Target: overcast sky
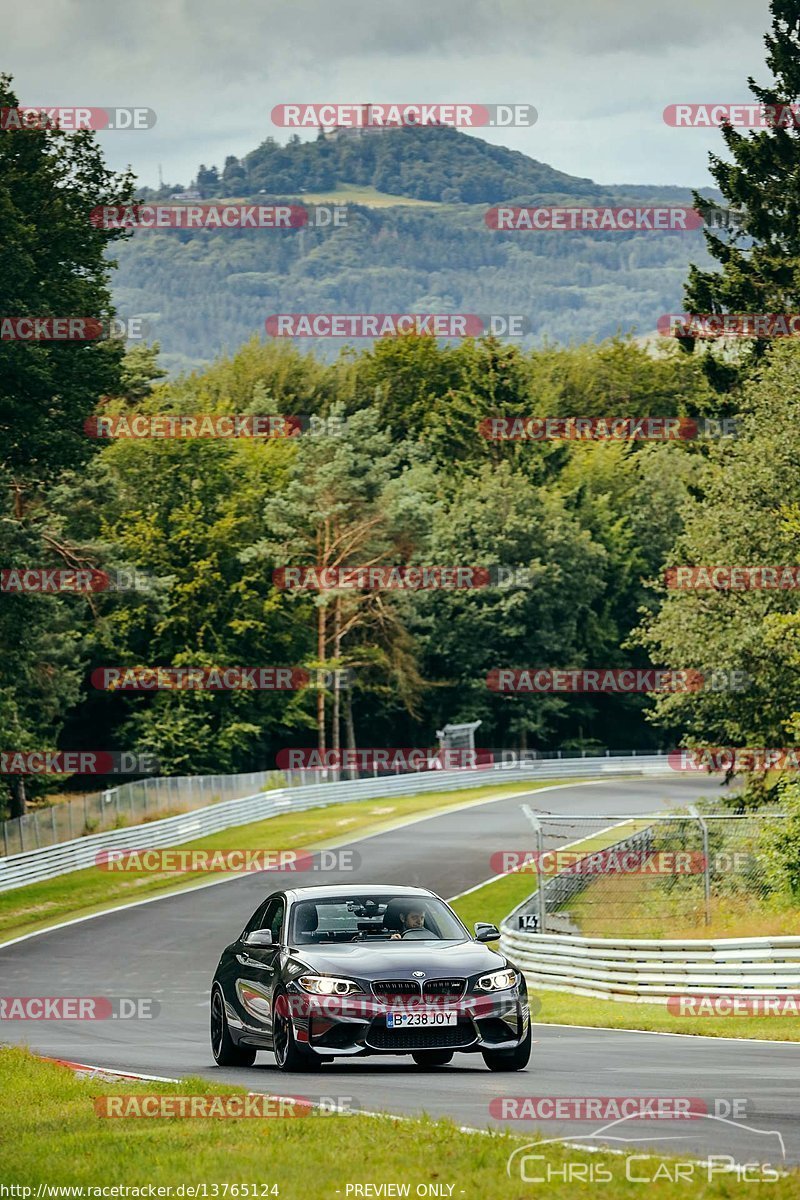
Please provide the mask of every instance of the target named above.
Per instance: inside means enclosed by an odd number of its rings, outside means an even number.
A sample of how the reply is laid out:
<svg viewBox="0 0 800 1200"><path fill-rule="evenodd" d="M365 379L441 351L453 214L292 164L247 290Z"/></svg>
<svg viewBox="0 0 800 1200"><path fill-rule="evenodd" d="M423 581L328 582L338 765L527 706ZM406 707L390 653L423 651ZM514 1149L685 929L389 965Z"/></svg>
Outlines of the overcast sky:
<svg viewBox="0 0 800 1200"><path fill-rule="evenodd" d="M244 155L270 134L285 142L289 132L271 126L270 111L277 103L366 101L528 103L539 109L539 122L530 129L490 130L479 134L568 172L606 183L708 185L707 151L722 147L718 131L667 128L662 119L662 108L674 102L737 102L750 100L746 76L767 82L763 36L769 25L767 0L704 0L703 5L668 5L658 0L456 0L284 0L37 0L32 8L5 0L0 9L3 35L0 67L13 75L20 103L72 106L136 105L155 109L158 123L152 130L100 134L109 164L118 169L130 163L143 184L156 185L160 163L167 182L188 183L200 162L222 166L226 154Z"/></svg>

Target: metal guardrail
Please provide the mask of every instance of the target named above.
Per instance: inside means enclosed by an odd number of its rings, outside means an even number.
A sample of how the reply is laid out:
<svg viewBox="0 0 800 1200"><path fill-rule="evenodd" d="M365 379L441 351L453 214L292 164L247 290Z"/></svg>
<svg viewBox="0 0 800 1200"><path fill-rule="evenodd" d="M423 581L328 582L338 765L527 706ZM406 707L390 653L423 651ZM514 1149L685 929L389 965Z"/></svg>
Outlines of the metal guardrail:
<svg viewBox="0 0 800 1200"><path fill-rule="evenodd" d="M599 998L661 1003L677 994L749 995L753 993L779 995L800 991L800 936L789 936L702 940L597 939L566 935L539 934L513 930L503 923L500 948L524 972L529 984L538 989L555 989Z"/></svg>
<svg viewBox="0 0 800 1200"><path fill-rule="evenodd" d="M453 771L432 771L366 780L332 782L278 789L216 804L195 811L132 827L118 829L0 858L0 892L74 871L94 867L100 850L159 848L193 841L216 832L290 812L340 803L430 792L455 790L518 781L601 776L605 774L657 774L667 770L667 755L540 760L523 766L501 765Z"/></svg>
<svg viewBox="0 0 800 1200"><path fill-rule="evenodd" d="M0 821L0 855L9 856L113 829L144 823L229 800L243 798L271 788L302 786L310 783L335 782L346 778L397 777L399 770L373 768L353 776L348 772L302 768L256 771L247 773L179 776L152 776L134 780L90 794L60 799L56 802L33 808L23 816ZM587 751L532 751L524 752L525 758L535 761L587 758ZM606 757L636 757L641 751L605 751Z"/></svg>

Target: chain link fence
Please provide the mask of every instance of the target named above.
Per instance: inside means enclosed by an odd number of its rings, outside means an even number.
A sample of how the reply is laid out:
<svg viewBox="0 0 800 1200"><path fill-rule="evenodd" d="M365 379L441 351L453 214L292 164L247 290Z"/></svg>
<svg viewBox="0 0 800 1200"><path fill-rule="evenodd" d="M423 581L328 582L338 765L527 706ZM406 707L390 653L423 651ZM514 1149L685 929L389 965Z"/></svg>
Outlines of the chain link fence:
<svg viewBox="0 0 800 1200"><path fill-rule="evenodd" d="M115 788L62 801L3 822L0 851L4 856L53 845L91 834L142 823L265 791L301 783L301 772L262 771L239 774L176 777L153 777L132 781Z"/></svg>
<svg viewBox="0 0 800 1200"><path fill-rule="evenodd" d="M670 937L675 930L699 929L719 919L734 918L741 924L758 915L774 892L770 871L770 855L785 816L775 811L741 814L692 810L683 814L633 817L554 815L538 814L523 806L532 827L532 846L506 853L502 871L530 873L532 893L505 921L510 929L593 937Z"/></svg>

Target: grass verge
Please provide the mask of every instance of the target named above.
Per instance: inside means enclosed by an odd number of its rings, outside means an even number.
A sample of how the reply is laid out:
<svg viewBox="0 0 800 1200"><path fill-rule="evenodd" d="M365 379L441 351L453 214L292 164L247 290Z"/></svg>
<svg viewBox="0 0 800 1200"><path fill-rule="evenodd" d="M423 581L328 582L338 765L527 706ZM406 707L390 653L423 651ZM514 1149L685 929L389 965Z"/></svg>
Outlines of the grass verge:
<svg viewBox="0 0 800 1200"><path fill-rule="evenodd" d="M621 921L635 921L635 937L662 939L695 939L795 935L800 925L800 911L790 897L762 895L738 880L739 891L712 891L710 923L705 925L703 878L700 874L678 877L669 881L673 886L668 890L664 885L664 878L620 874L601 876L570 901L570 916L586 937L609 937L619 930Z"/></svg>
<svg viewBox="0 0 800 1200"><path fill-rule="evenodd" d="M543 989L536 992L532 1004L536 1022L588 1026L734 1038L800 1042L800 1016L682 1016L667 1011L665 1004L639 1003L602 999Z"/></svg>
<svg viewBox="0 0 800 1200"><path fill-rule="evenodd" d="M497 796L531 791L554 784L554 780L497 785L455 791L351 802L277 816L253 824L240 826L181 845L181 849L319 849L332 842L341 843L353 836L379 832L416 815L429 814ZM60 921L89 914L154 895L179 891L222 876L221 872L192 872L190 881L168 872L127 871L121 875L94 867L0 893L0 939L5 940L44 928ZM147 827L143 827L142 848L147 847Z"/></svg>
<svg viewBox="0 0 800 1200"><path fill-rule="evenodd" d="M96 1114L94 1099L105 1096L234 1094L242 1090L190 1078L175 1084L80 1079L64 1067L37 1059L20 1049L0 1050L0 1091L4 1104L3 1184L32 1189L21 1198L36 1197L40 1185L92 1188L124 1185L136 1187L184 1185L184 1197L192 1186L219 1185L205 1192L206 1197L279 1197L283 1200L324 1200L357 1195L404 1194L397 1191L348 1191L348 1185L408 1184L410 1194L475 1198L502 1195L505 1200L530 1200L533 1184L505 1175L509 1153L534 1139L503 1133L485 1136L463 1132L450 1121L382 1119L349 1115L309 1115L303 1118L105 1118ZM599 1168L609 1200L641 1196L641 1184L626 1178L626 1157L601 1151L593 1154L553 1142L538 1150L545 1160L534 1164L538 1173L558 1171L546 1190L550 1200L563 1200L592 1193ZM651 1177L648 1194L658 1200L674 1200L689 1193L705 1200L728 1199L736 1188L735 1176L716 1176L708 1181L708 1167L697 1164L694 1184L674 1179L676 1159L636 1159L634 1175ZM795 1172L772 1183L769 1195L779 1200L797 1196L800 1176ZM564 1180L566 1163L583 1164L584 1184ZM640 1145L631 1153L646 1153Z"/></svg>

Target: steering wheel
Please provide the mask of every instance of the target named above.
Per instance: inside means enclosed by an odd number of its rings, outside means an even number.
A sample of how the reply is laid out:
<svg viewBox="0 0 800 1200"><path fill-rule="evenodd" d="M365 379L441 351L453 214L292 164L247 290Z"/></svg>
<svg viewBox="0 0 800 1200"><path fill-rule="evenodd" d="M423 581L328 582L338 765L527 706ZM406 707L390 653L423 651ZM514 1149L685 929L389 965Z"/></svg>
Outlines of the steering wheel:
<svg viewBox="0 0 800 1200"><path fill-rule="evenodd" d="M432 936L431 931L423 927L421 928L410 928L403 931L402 935L402 939L410 938L411 939L428 939Z"/></svg>

